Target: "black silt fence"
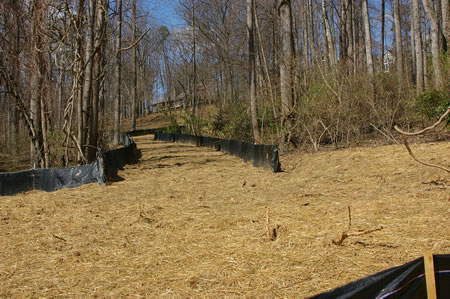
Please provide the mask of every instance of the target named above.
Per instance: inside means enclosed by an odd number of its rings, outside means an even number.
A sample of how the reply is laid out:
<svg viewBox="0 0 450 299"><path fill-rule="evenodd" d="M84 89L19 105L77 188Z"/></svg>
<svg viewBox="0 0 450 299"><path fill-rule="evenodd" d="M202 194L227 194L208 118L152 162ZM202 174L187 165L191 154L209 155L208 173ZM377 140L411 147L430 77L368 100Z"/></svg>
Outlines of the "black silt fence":
<svg viewBox="0 0 450 299"><path fill-rule="evenodd" d="M390 298L409 298L427 298L427 293L423 258L419 258L406 264L383 271L351 283L346 285L318 295L311 298L318 299L345 298ZM449 298L450 290L450 255L433 255L437 298Z"/></svg>
<svg viewBox="0 0 450 299"><path fill-rule="evenodd" d="M156 132L154 135L155 140L158 140L168 142L175 142L175 140L174 133Z"/></svg>
<svg viewBox="0 0 450 299"><path fill-rule="evenodd" d="M184 130L185 126L178 126L176 127L166 127L147 129L142 129L125 132L127 133L124 133L131 137L136 136L140 136L144 135L155 134L158 132L171 132L180 133Z"/></svg>
<svg viewBox="0 0 450 299"><path fill-rule="evenodd" d="M197 136L184 134L155 132L155 140L184 143L211 148L229 154L233 155L242 159L246 162L251 162L254 166L263 168L274 172L278 172L282 169L279 160L279 156L278 147L274 145L254 144L249 143L236 140L213 138L215 137Z"/></svg>
<svg viewBox="0 0 450 299"><path fill-rule="evenodd" d="M127 146L120 148L112 150L106 152L102 155L104 163L104 172L108 180L109 179L114 179L117 175L117 171L123 169L124 166L128 164L134 164L138 162L141 156L141 153L134 142L135 141L131 141Z"/></svg>
<svg viewBox="0 0 450 299"><path fill-rule="evenodd" d="M0 195L5 196L12 195L33 190L40 190L50 192L65 188L72 188L94 182L104 184L105 180L101 166L100 158L95 161L95 162L85 165L74 167L66 168L34 169L16 172L6 173L0 173Z"/></svg>
<svg viewBox="0 0 450 299"><path fill-rule="evenodd" d="M122 169L124 165L134 163L138 161L140 157L140 152L133 141L122 136L123 142L129 144L124 147L103 153L99 152L99 157L93 162L89 164L66 168L34 169L16 172L4 173L0 173L0 195L5 196L12 195L33 190L40 190L50 192L65 188L71 188L78 187L85 184L96 182L102 184L109 179L115 176L118 169Z"/></svg>
<svg viewBox="0 0 450 299"><path fill-rule="evenodd" d="M182 143L189 144L197 146L200 146L200 137L198 136L191 135L185 134L179 133L181 134L174 134L174 141L178 143Z"/></svg>
<svg viewBox="0 0 450 299"><path fill-rule="evenodd" d="M200 136L200 146L205 147L212 148L210 149L215 149L216 151L220 151L221 149L221 145L222 139L217 138L213 137L204 136Z"/></svg>
<svg viewBox="0 0 450 299"><path fill-rule="evenodd" d="M4 173L0 173L0 195L4 196L5 195L12 195L32 190L34 189L34 177L31 169L30 170L15 172Z"/></svg>

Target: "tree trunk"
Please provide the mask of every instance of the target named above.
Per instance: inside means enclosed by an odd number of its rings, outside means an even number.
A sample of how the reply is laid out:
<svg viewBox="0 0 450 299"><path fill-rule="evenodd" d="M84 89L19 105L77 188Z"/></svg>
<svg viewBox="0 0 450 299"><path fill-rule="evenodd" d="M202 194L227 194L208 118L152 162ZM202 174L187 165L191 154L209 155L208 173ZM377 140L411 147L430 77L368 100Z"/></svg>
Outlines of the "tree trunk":
<svg viewBox="0 0 450 299"><path fill-rule="evenodd" d="M357 5L361 3L355 2L357 3L351 2L351 32L352 56L352 60L353 72L355 75L357 71L358 61L358 40L359 36L358 33L358 23L359 19L357 13L358 13L358 9Z"/></svg>
<svg viewBox="0 0 450 299"><path fill-rule="evenodd" d="M444 50L448 52L448 48L450 40L450 23L449 25L450 20L450 16L449 1L447 0L441 0L442 20L442 30L444 38Z"/></svg>
<svg viewBox="0 0 450 299"><path fill-rule="evenodd" d="M302 47L304 70L308 70L310 63L310 57L311 49L309 40L308 27L308 22L307 5L306 1L303 1L303 5L301 2L300 4L301 14L302 16L300 22L301 22L302 32Z"/></svg>
<svg viewBox="0 0 450 299"><path fill-rule="evenodd" d="M365 42L366 56L367 70L369 77L373 77L374 69L373 65L372 46L371 34L370 27L368 11L368 5L367 0L363 0L362 4L364 5L362 6L363 12L362 10L364 25Z"/></svg>
<svg viewBox="0 0 450 299"><path fill-rule="evenodd" d="M45 168L49 168L50 166L50 161L49 157L50 152L48 138L48 117L49 115L46 110L45 98L43 94L42 93L48 86L41 86L41 96L40 94L39 100L41 117L40 118L41 122L40 127L41 125L42 139L43 152L44 162L43 167ZM44 82L43 78L41 82ZM45 66L42 67L45 68Z"/></svg>
<svg viewBox="0 0 450 299"><path fill-rule="evenodd" d="M426 90L430 88L430 75L428 69L428 59L429 55L431 58L431 51L430 47L431 43L431 37L430 39L431 34L430 32L429 25L427 25L425 13L422 9L422 21L421 19L422 27L422 35L423 49L422 56L423 54L422 62L423 60L424 85L424 89Z"/></svg>
<svg viewBox="0 0 450 299"><path fill-rule="evenodd" d="M396 50L396 63L399 83L401 85L404 79L403 70L403 58L402 45L401 26L400 13L399 4L399 0L394 0L394 18L395 28Z"/></svg>
<svg viewBox="0 0 450 299"><path fill-rule="evenodd" d="M335 65L337 62L336 51L336 47L334 42L332 33L330 27L331 27L330 22L330 20L328 14L328 0L322 0L322 7L323 21L328 48L328 51L329 61L331 65Z"/></svg>
<svg viewBox="0 0 450 299"><path fill-rule="evenodd" d="M430 0L422 0L423 5L431 27L431 38L432 58L434 77L434 86L436 89L443 90L445 85L444 86L444 82L442 68L439 61L440 54L439 39L440 39L439 32L439 24L437 15Z"/></svg>
<svg viewBox="0 0 450 299"><path fill-rule="evenodd" d="M136 130L137 105L137 46L134 46L132 50L132 69L133 81L132 92L131 123L131 130ZM136 40L136 28L137 24L136 15L136 0L132 0L132 44L134 44Z"/></svg>
<svg viewBox="0 0 450 299"><path fill-rule="evenodd" d="M82 117L81 138L79 141L85 155L87 155L88 151L88 143L89 129L90 117L92 116L90 112L92 106L91 99L92 101L93 72L94 62L93 64L94 56L94 38L95 22L96 6L97 0L89 0L89 14L87 28L87 33L85 55L86 66L84 79L83 92Z"/></svg>
<svg viewBox="0 0 450 299"><path fill-rule="evenodd" d="M20 51L21 26L16 22L14 26L15 31L10 33L14 35L13 39L14 41L14 47L13 52L14 58L13 62L15 73L15 77L20 83L21 67ZM10 111L11 113L11 119L9 123L11 127L10 136L11 153L14 155L17 154L18 144L19 120L18 116L19 112L15 105L11 105ZM19 5L15 1L13 9L19 14ZM10 96L11 104L14 104L14 99Z"/></svg>
<svg viewBox="0 0 450 299"><path fill-rule="evenodd" d="M291 4L290 0L278 0L278 7L281 33L280 34L281 51L280 72L280 81L281 99L283 120L289 129L290 126L290 121L293 105L293 97L292 74L293 55L292 52L292 33L291 10Z"/></svg>
<svg viewBox="0 0 450 299"><path fill-rule="evenodd" d="M411 80L414 84L416 81L416 58L415 53L416 55L415 48L415 31L414 16L413 1L411 1L410 10L410 29L411 31L410 35L411 51Z"/></svg>
<svg viewBox="0 0 450 299"><path fill-rule="evenodd" d="M273 78L274 78L278 79L279 71L278 73L279 67L279 48L280 44L279 25L278 9L278 5L277 1L273 1L272 11L272 36L273 40L272 43L273 43L272 50L272 72ZM278 91L277 84L275 84L275 93L278 94ZM274 79L274 81L278 81L276 80Z"/></svg>
<svg viewBox="0 0 450 299"><path fill-rule="evenodd" d="M30 86L31 90L30 105L30 119L36 133L36 137L31 147L31 163L33 164L37 162L40 167L45 167L46 162L44 157L43 148L43 136L42 123L46 121L41 119L42 115L42 105L43 85L46 74L43 47L42 34L39 30L43 24L43 19L44 9L43 4L37 1L33 2L32 25L32 34L31 47L33 48L32 55L32 63L33 70L31 73Z"/></svg>
<svg viewBox="0 0 450 299"><path fill-rule="evenodd" d="M322 35L323 46L323 50L324 54L323 55L326 67L327 68L331 65L330 58L330 49L328 36L326 26L327 28L326 19L326 14L324 9L325 1L323 0L321 10L322 8L322 30L321 35L319 32L319 36Z"/></svg>
<svg viewBox="0 0 450 299"><path fill-rule="evenodd" d="M268 65L264 50L263 43L259 26L258 18L256 14L256 8L254 11L255 30L257 34L258 38L259 52L261 57L263 61L262 63L264 71L266 77L267 85L270 97L272 102L272 107L274 119L278 117L278 115L275 104L275 97L273 89L271 76Z"/></svg>
<svg viewBox="0 0 450 299"><path fill-rule="evenodd" d="M356 62L354 60L354 50L355 52L354 46L355 44L353 36L353 5L354 7L353 1L349 0L345 0L346 12L346 28L345 28L347 44L348 70L352 70L354 74L355 69L354 68Z"/></svg>
<svg viewBox="0 0 450 299"><path fill-rule="evenodd" d="M197 98L196 100L197 93L196 95L197 87L197 73L196 52L196 45L195 24L195 1L191 0L191 4L192 32L192 58L193 78L192 99L192 110L191 119L192 131L194 135L195 133L195 128L194 124L196 112ZM230 80L232 80L231 77L230 75Z"/></svg>
<svg viewBox="0 0 450 299"><path fill-rule="evenodd" d="M122 20L122 0L117 0L116 4L116 8L118 13L118 19L116 39L116 45L115 80L116 80L115 85L114 112L114 129L113 144L118 145L120 141L120 120L121 88L121 42Z"/></svg>
<svg viewBox="0 0 450 299"><path fill-rule="evenodd" d="M369 19L368 9L368 5L367 0L362 0L362 13L364 25L365 41L366 59L367 67L367 71L369 78L369 85L370 93L372 100L374 99L375 91L373 76L374 71L372 51L372 46L370 26Z"/></svg>
<svg viewBox="0 0 450 299"><path fill-rule="evenodd" d="M259 129L257 116L256 97L256 63L254 31L254 17L255 5L254 0L247 0L247 27L248 49L248 68L249 88L249 92L251 112L251 119L254 138L255 143L261 143L261 139Z"/></svg>
<svg viewBox="0 0 450 299"><path fill-rule="evenodd" d="M72 84L73 96L76 100L77 124L77 139L73 142L80 144L82 139L83 108L82 104L83 100L83 83L85 67L84 66L83 45L84 39L81 33L84 32L84 24L83 20L85 15L85 0L80 0L77 9L77 16L74 31L77 32L76 37L76 46L74 56L75 62L73 70L73 75L74 79ZM67 122L68 126L66 129L65 164L67 166L69 162L68 149L68 142L71 138L76 139L72 135L71 131L72 115L70 114L65 119L65 123ZM80 163L84 156L82 152L78 151L77 156L77 161Z"/></svg>
<svg viewBox="0 0 450 299"><path fill-rule="evenodd" d="M307 28L308 32L307 37L309 37L309 42L311 54L311 59L313 65L314 63L318 61L319 55L319 49L317 49L316 44L314 30L314 19L313 15L312 2L311 0L307 0L307 4L306 8L307 14L307 21L308 26ZM292 24L291 27L292 29Z"/></svg>
<svg viewBox="0 0 450 299"><path fill-rule="evenodd" d="M348 45L346 29L346 15L347 11L346 9L345 0L341 0L343 1L339 1L339 54L341 63L345 66L347 65L347 51Z"/></svg>
<svg viewBox="0 0 450 299"><path fill-rule="evenodd" d="M65 79L65 74L64 70L60 70L60 72L58 76L57 85L58 94L57 95L57 112L56 110L57 116L57 123L58 127L62 128L63 124L63 97L63 93L64 85L63 83Z"/></svg>
<svg viewBox="0 0 450 299"><path fill-rule="evenodd" d="M87 159L91 161L95 160L97 151L99 109L99 103L101 84L103 77L103 72L102 68L103 60L103 48L105 37L106 22L105 18L107 10L107 0L101 0L103 1L98 1L97 14L95 29L95 38L94 47L95 53L93 59L93 72L92 93L90 125L89 133L88 152Z"/></svg>
<svg viewBox="0 0 450 299"><path fill-rule="evenodd" d="M380 64L380 70L383 71L384 69L384 57L385 51L384 53L385 45L385 0L381 0L381 45Z"/></svg>
<svg viewBox="0 0 450 299"><path fill-rule="evenodd" d="M328 9L330 17L329 18L331 34L333 44L333 48L334 52L333 54L335 58L336 64L338 61L337 45L336 36L336 31L334 10L334 5L333 5Z"/></svg>
<svg viewBox="0 0 450 299"><path fill-rule="evenodd" d="M421 24L420 19L420 9L419 0L412 0L413 8L413 15L414 31L415 49L416 71L416 89L418 94L422 93L424 88L424 78L422 46Z"/></svg>

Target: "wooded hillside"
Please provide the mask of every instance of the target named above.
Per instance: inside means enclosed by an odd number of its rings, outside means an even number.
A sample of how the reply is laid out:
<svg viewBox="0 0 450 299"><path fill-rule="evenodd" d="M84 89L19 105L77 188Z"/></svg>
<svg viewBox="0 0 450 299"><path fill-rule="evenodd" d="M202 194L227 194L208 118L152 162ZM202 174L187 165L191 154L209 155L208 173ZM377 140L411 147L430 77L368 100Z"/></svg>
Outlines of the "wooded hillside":
<svg viewBox="0 0 450 299"><path fill-rule="evenodd" d="M0 2L0 140L4 145L0 151L2 160L29 156L29 166L52 167L86 162L94 159L98 148L111 142L117 144L120 128L136 129L136 119L158 111L184 110L184 121L190 133L231 137L253 142L310 146L317 151L322 144L352 145L375 133L393 142L393 124L404 126L424 125L436 119L449 105L449 13L448 0L257 0L178 0L175 6L182 25L169 27L159 24L147 9L149 1L139 0L35 0L25 1L5 0ZM198 111L207 103L216 107L213 117L206 117Z"/></svg>

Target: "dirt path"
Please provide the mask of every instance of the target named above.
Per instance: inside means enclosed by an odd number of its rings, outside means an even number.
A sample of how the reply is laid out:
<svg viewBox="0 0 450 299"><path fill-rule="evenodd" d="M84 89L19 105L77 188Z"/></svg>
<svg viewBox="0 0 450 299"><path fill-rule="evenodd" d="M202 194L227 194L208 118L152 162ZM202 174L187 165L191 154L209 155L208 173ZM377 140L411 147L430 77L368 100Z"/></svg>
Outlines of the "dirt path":
<svg viewBox="0 0 450 299"><path fill-rule="evenodd" d="M359 148L340 151L282 157L281 163L285 172L274 174L254 167L224 153L187 145L155 142L150 135L135 138L143 154L140 164L128 166L118 174L125 180L106 186L92 184L51 193L36 192L0 198L0 297L136 297L222 297L226 296L289 297L306 297L406 262L421 256L425 247L432 247L434 253L450 253L450 177L444 172L416 165L401 146L389 146L377 148ZM450 142L414 146L418 155L450 166ZM331 241L348 229L348 206L351 206L351 232L382 226L381 231L345 240L342 246L331 245ZM266 237L266 206L269 210L270 229L277 228L277 239L273 242Z"/></svg>

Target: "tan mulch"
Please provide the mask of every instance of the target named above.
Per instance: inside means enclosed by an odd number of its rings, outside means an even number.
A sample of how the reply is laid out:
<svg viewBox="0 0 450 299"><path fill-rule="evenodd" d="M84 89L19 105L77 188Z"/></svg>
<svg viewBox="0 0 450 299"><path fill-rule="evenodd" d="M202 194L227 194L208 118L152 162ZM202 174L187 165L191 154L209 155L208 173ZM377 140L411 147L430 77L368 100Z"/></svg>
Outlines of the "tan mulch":
<svg viewBox="0 0 450 299"><path fill-rule="evenodd" d="M446 172L416 164L401 145L312 153L299 153L283 156L281 161L284 172L275 174L252 166L224 153L188 145L157 142L150 135L135 138L143 154L140 164L128 166L118 174L124 179L106 186L95 184L49 193L36 191L11 197L0 197L0 297L116 297L211 297L307 297L422 256L425 249L431 247L436 254L450 253L450 177ZM417 155L430 162L450 165L450 142L412 145ZM344 232L358 232L383 226L379 231L347 238L340 246L331 243Z"/></svg>

